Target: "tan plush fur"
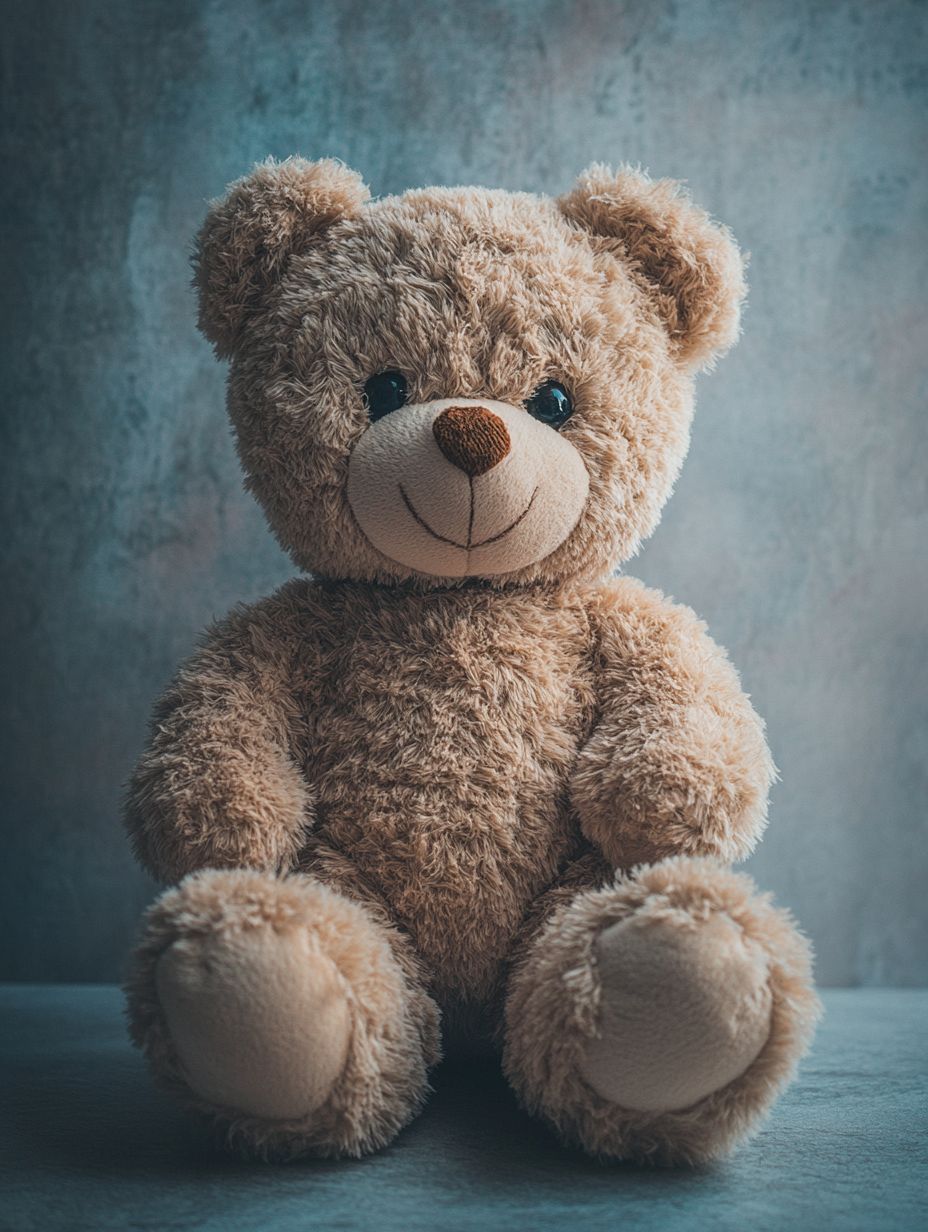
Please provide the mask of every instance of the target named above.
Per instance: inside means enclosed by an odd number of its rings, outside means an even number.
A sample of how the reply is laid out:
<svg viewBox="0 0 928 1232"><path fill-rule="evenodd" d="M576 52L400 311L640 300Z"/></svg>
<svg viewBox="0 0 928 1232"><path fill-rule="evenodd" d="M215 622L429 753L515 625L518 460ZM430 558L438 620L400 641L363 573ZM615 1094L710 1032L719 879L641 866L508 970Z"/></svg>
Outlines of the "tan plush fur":
<svg viewBox="0 0 928 1232"><path fill-rule="evenodd" d="M693 614L632 580L607 577L654 526L686 451L694 374L734 341L744 286L734 241L672 186L593 167L561 201L479 189L429 189L370 203L360 179L337 163L265 163L210 210L195 258L201 326L231 364L228 403L247 480L298 567L315 573L215 625L157 706L150 744L131 782L126 818L139 857L163 881L180 883L151 908L128 988L131 1027L161 1080L216 1122L235 1146L266 1156L360 1153L387 1142L422 1103L441 1013L445 1047L499 1045L519 1097L566 1137L603 1156L695 1161L721 1154L756 1125L804 1049L815 1013L807 948L791 924L723 865L748 853L761 833L773 770L762 729L731 665ZM371 424L363 390L368 378L388 370L406 377L408 403ZM574 413L558 430L530 416L528 399L549 380L568 390ZM402 499L401 482L429 509L425 532ZM537 490L524 526L510 524Z"/></svg>
<svg viewBox="0 0 928 1232"><path fill-rule="evenodd" d="M422 988L415 964L396 960L391 933L359 905L300 875L279 880L251 870L199 872L160 898L149 911L128 988L133 1038L145 1049L161 1083L213 1118L230 1144L264 1157L285 1158L306 1153L359 1155L387 1143L420 1107L427 1088L426 1071L438 1059L437 1008ZM200 1092L204 1075L187 1068L196 1058L179 1050L169 1028L172 1017L176 1022L177 998L163 1005L158 969L179 945L186 948L188 968L199 962L207 979L186 981L186 1020L199 1016L204 1054L210 1045L227 1046L227 1055L213 1054L209 1077L246 1100L230 1106ZM299 932L308 959L302 988L293 978L274 987L259 976L253 961L274 938L288 948ZM319 991L319 966L325 969L322 1027L339 1032L336 1041L318 1033L320 1024L306 1014L305 1032L310 1046L301 1058L285 1036L296 1029L293 1010L305 1011L311 993ZM302 1115L278 1105L273 1116L266 1115L267 1079L281 1079L280 1061L297 1060L290 1082L278 1082L282 1095L291 1098L314 1088ZM314 1048L345 1055L340 1068L327 1065L326 1082L314 1082L307 1069ZM324 1003L339 999L347 1012L347 1031L342 1016ZM235 1074L231 1064L245 1060L249 1071ZM247 1104L250 1095L262 1104L260 1115Z"/></svg>
<svg viewBox="0 0 928 1232"><path fill-rule="evenodd" d="M673 858L624 876L602 889L581 893L556 911L519 952L507 1002L506 1072L529 1108L549 1120L565 1138L598 1155L668 1163L698 1163L722 1155L757 1126L759 1114L792 1075L797 1060L809 1042L820 1008L811 986L811 952L785 912L774 909L745 876L725 870L709 859ZM751 967L766 965L766 1001L769 997L769 1032L753 1064L727 1085L682 1108L647 1111L624 1107L599 1095L584 1076L590 1044L602 1033L599 1012L604 993L595 953L596 938L617 923L635 918L656 931L680 930L685 937L708 926L719 915L734 926L747 950ZM686 1024L691 1056L699 1025L692 1017L694 988L718 975L711 947L706 947L700 968L687 970L682 990L656 1000L657 1017L676 1007L691 1018ZM744 984L727 989L731 1006L740 1011ZM733 1033L730 1025L717 1036L729 1044ZM725 988L701 989L722 997Z"/></svg>

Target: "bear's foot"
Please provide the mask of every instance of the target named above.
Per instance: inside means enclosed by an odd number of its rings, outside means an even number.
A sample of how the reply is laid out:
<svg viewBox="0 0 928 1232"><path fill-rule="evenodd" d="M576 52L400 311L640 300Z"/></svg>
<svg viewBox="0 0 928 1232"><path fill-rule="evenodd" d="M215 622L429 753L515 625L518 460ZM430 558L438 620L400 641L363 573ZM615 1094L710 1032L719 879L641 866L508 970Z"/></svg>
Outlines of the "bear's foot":
<svg viewBox="0 0 928 1232"><path fill-rule="evenodd" d="M542 1115L567 1139L600 1156L670 1163L701 1162L722 1156L756 1129L808 1044L818 1013L808 946L786 915L755 894L751 881L708 860L679 857L639 870L604 889L583 892L554 914L529 943L514 971L507 1000L505 1064L511 1081L530 1111Z"/></svg>
<svg viewBox="0 0 928 1232"><path fill-rule="evenodd" d="M282 931L266 923L178 937L160 956L156 970L156 992L183 1072L193 1092L210 1103L256 1117L275 1119L299 1118L316 1110L325 1100L345 1065L350 1031L349 991L314 930L291 925Z"/></svg>
<svg viewBox="0 0 928 1232"><path fill-rule="evenodd" d="M251 871L210 871L190 876L151 907L128 987L130 1021L135 1041L144 1049L158 1077L193 1106L210 1114L232 1145L251 1155L282 1158L305 1154L358 1155L384 1144L417 1112L427 1088L426 1069L437 1057L437 1011L397 962L386 932L361 906L304 877L277 878Z"/></svg>
<svg viewBox="0 0 928 1232"><path fill-rule="evenodd" d="M736 1080L758 1056L769 1036L772 997L768 979L768 958L762 946L745 935L726 912L713 912L699 919L685 912L654 918L642 910L600 932L592 950L601 988L596 1035L588 1042L580 1074L604 1099L634 1111L659 1112L684 1109Z"/></svg>

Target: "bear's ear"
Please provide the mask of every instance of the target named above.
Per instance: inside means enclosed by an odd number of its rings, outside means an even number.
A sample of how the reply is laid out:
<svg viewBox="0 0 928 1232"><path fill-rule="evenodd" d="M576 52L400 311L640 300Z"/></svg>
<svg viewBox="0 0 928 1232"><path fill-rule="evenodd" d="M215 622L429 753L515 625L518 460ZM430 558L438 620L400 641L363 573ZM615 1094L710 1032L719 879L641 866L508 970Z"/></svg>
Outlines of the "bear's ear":
<svg viewBox="0 0 928 1232"><path fill-rule="evenodd" d="M251 174L231 185L226 195L212 204L197 238L193 258L195 286L199 297L199 327L224 359L232 355L247 319L261 307L264 297L283 272L288 258L337 220L357 214L369 197L369 191L356 173L335 160L306 161L297 157L278 163L271 159L257 166Z"/></svg>
<svg viewBox="0 0 928 1232"><path fill-rule="evenodd" d="M738 336L740 308L746 293L743 264L737 245L726 228L712 222L707 214L691 202L676 182L667 180L655 181L627 167L616 173L597 163L582 174L571 191L557 201L567 220L594 236L627 262L651 291L679 362L689 367L707 366L732 345Z"/></svg>

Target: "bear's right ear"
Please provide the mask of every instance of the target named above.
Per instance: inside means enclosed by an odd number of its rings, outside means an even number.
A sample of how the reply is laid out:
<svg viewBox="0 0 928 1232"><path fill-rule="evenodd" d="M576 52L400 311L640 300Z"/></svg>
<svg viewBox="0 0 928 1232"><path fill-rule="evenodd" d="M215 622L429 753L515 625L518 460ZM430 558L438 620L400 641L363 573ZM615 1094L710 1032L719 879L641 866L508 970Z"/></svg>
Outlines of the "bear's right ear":
<svg viewBox="0 0 928 1232"><path fill-rule="evenodd" d="M257 166L251 174L231 185L226 195L212 204L198 236L193 257L195 287L199 297L199 327L223 359L232 356L247 320L260 309L266 295L282 273L289 257L338 220L356 215L371 195L359 175L335 160L308 161L292 157L280 163L270 160Z"/></svg>

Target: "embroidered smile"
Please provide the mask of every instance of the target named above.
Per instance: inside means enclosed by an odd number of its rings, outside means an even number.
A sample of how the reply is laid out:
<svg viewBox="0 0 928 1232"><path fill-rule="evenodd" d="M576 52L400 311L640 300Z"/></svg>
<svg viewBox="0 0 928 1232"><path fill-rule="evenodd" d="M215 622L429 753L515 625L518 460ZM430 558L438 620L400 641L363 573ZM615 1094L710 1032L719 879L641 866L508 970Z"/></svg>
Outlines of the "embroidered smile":
<svg viewBox="0 0 928 1232"><path fill-rule="evenodd" d="M524 519L531 509L539 489L535 488L527 504L520 515L511 523L501 531L494 535L474 543L472 537L472 532L474 517L474 501L473 484L471 481L469 524L466 544L437 533L417 511L401 483L399 487L399 492L406 507L413 519L434 539L468 552L498 542L514 530Z"/></svg>

